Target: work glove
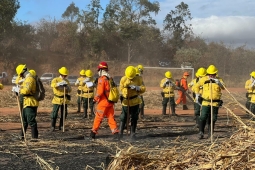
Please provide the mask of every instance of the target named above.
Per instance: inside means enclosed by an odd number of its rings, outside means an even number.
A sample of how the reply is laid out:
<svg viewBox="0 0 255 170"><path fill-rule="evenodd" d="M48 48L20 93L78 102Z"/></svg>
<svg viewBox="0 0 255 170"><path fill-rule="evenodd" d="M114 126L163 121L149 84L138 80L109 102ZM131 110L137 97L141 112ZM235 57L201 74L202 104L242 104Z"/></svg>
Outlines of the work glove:
<svg viewBox="0 0 255 170"><path fill-rule="evenodd" d="M136 89L136 86L134 85L130 85L128 86L132 89Z"/></svg>
<svg viewBox="0 0 255 170"><path fill-rule="evenodd" d="M17 82L19 83L23 83L25 79L22 79Z"/></svg>
<svg viewBox="0 0 255 170"><path fill-rule="evenodd" d="M193 80L189 85L191 88L194 84L194 83Z"/></svg>
<svg viewBox="0 0 255 170"><path fill-rule="evenodd" d="M20 90L20 87L16 86L13 86L12 91L12 92L16 92L14 93L19 94Z"/></svg>
<svg viewBox="0 0 255 170"><path fill-rule="evenodd" d="M84 78L86 79L83 81L85 83L90 81L90 78L86 77L88 78Z"/></svg>
<svg viewBox="0 0 255 170"><path fill-rule="evenodd" d="M251 87L253 87L255 84L255 79L250 86Z"/></svg>
<svg viewBox="0 0 255 170"><path fill-rule="evenodd" d="M214 80L216 84L217 84L221 87L223 87L223 86L219 79L215 78L212 80Z"/></svg>
<svg viewBox="0 0 255 170"><path fill-rule="evenodd" d="M64 86L68 85L67 84L67 82L66 81L62 81L58 83L57 82L57 87Z"/></svg>
<svg viewBox="0 0 255 170"><path fill-rule="evenodd" d="M195 98L195 103L199 103L199 100L200 94L194 94L196 95Z"/></svg>

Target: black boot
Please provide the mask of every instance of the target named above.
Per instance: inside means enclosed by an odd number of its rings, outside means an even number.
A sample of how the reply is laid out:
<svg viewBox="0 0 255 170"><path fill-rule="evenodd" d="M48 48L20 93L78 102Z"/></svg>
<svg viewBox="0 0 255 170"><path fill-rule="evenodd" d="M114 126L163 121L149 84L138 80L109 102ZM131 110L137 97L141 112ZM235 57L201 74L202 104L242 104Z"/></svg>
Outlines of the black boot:
<svg viewBox="0 0 255 170"><path fill-rule="evenodd" d="M183 105L183 110L188 110L188 109L187 105Z"/></svg>
<svg viewBox="0 0 255 170"><path fill-rule="evenodd" d="M37 140L38 136L38 132L37 125L33 126L31 128L31 134L32 138L36 138Z"/></svg>
<svg viewBox="0 0 255 170"><path fill-rule="evenodd" d="M82 104L78 103L78 108L77 113L80 113L81 111L81 105Z"/></svg>
<svg viewBox="0 0 255 170"><path fill-rule="evenodd" d="M166 109L167 105L163 105L162 114L162 115L166 115Z"/></svg>
<svg viewBox="0 0 255 170"><path fill-rule="evenodd" d="M90 137L91 139L95 139L96 133L95 133L92 131L91 130Z"/></svg>
<svg viewBox="0 0 255 170"><path fill-rule="evenodd" d="M94 115L94 111L93 107L90 107L90 112L91 110L90 116L93 117Z"/></svg>
<svg viewBox="0 0 255 170"><path fill-rule="evenodd" d="M119 132L117 132L113 134L113 140L116 141L116 140L119 141L120 139Z"/></svg>
<svg viewBox="0 0 255 170"><path fill-rule="evenodd" d="M172 116L178 116L175 112L175 104L174 104L170 106L172 107L171 108Z"/></svg>
<svg viewBox="0 0 255 170"><path fill-rule="evenodd" d="M123 134L125 126L125 122L122 122L121 120L119 127L120 132L119 137L121 140L123 138Z"/></svg>
<svg viewBox="0 0 255 170"><path fill-rule="evenodd" d="M62 130L63 126L63 117L60 117L59 126L59 130Z"/></svg>
<svg viewBox="0 0 255 170"><path fill-rule="evenodd" d="M51 131L52 133L55 129L56 123L56 119L51 119Z"/></svg>
<svg viewBox="0 0 255 170"><path fill-rule="evenodd" d="M136 134L135 134L137 123L133 122L134 123L131 123L130 131L131 135L130 133L131 142L132 141L136 140Z"/></svg>
<svg viewBox="0 0 255 170"><path fill-rule="evenodd" d="M20 140L24 140L24 135L22 127L19 135ZM24 125L24 130L26 134L27 127L29 127Z"/></svg>
<svg viewBox="0 0 255 170"><path fill-rule="evenodd" d="M87 113L87 109L84 108L84 112L83 119L87 118L88 117Z"/></svg>
<svg viewBox="0 0 255 170"><path fill-rule="evenodd" d="M204 130L206 122L207 121L200 121L199 119L199 139L203 139L204 135Z"/></svg>

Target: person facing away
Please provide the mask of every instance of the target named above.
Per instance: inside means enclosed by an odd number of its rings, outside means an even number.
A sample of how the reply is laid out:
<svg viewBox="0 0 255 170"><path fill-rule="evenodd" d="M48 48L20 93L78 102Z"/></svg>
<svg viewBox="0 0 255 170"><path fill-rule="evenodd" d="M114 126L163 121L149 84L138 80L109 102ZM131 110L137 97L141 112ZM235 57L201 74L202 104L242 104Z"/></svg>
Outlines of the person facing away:
<svg viewBox="0 0 255 170"><path fill-rule="evenodd" d="M84 103L84 98L80 96L82 96L82 88L84 85L83 81L84 81L86 77L85 75L85 71L83 68L80 72L80 77L76 80L75 85L76 86L78 87L77 92L77 107L78 105L77 113L80 113L81 111L81 103Z"/></svg>
<svg viewBox="0 0 255 170"><path fill-rule="evenodd" d="M182 78L180 80L180 88L181 88L183 89L181 90L178 90L178 97L175 103L176 103L176 105L180 104L181 102L183 105L183 110L188 110L188 108L186 104L186 102L187 102L185 93L182 91L183 90L186 91L188 90L188 86L187 79L189 75L189 73L188 72L184 72Z"/></svg>
<svg viewBox="0 0 255 170"><path fill-rule="evenodd" d="M200 97L198 103L195 102L195 84L197 84L200 79L205 76L206 76L206 69L202 67L198 69L195 75L196 75L196 78L191 81L188 85L189 89L190 87L192 92L193 92L194 104L194 114L196 122L196 126L199 127L199 119L201 107L202 101L201 99L203 98ZM201 97L202 93L202 87L201 85L199 93Z"/></svg>
<svg viewBox="0 0 255 170"><path fill-rule="evenodd" d="M29 72L25 64L21 64L16 67L16 74L24 80L21 82L19 87L17 86L15 91L17 95L18 93L19 95L19 99L22 116L22 119L24 131L21 128L20 137L23 141L24 137L24 132L25 134L28 127L28 124L31 128L31 134L32 140L36 140L38 137L38 130L36 118L37 113L37 109L39 105L39 101L36 100L33 95L34 94L36 93L36 81L32 74Z"/></svg>
<svg viewBox="0 0 255 170"><path fill-rule="evenodd" d="M61 113L59 123L59 130L61 130L63 126L63 122L65 118L66 119L68 113L67 109L67 105L70 103L71 97L70 99L71 96L69 95L71 91L72 90L69 82L66 78L68 74L68 70L66 67L62 67L58 70L59 72L59 77L54 78L51 82L51 88L52 86L54 96L52 101L53 107L53 109L51 115L51 130L52 132L55 130L57 118L58 118L58 112L60 108ZM65 107L65 111L64 109Z"/></svg>
<svg viewBox="0 0 255 170"><path fill-rule="evenodd" d="M114 136L113 139L118 139L119 131L114 116L114 103L109 101L108 100L109 92L110 88L109 79L111 78L108 72L108 64L105 62L100 62L97 68L98 73L99 77L97 82L97 86L95 95L93 101L93 102L97 104L96 109L96 113L90 135L90 138L95 139L96 134L97 134L102 121L105 117L107 118L109 127L110 127L111 131L111 132Z"/></svg>
<svg viewBox="0 0 255 170"><path fill-rule="evenodd" d="M162 103L163 108L162 109L162 115L166 115L167 104L169 101L170 108L173 116L178 116L175 111L175 95L174 90L176 90L176 86L173 81L172 74L170 71L166 71L165 74L165 78L162 79L160 83L160 88L161 86L162 90L161 94L163 98Z"/></svg>
<svg viewBox="0 0 255 170"><path fill-rule="evenodd" d="M199 101L199 97L202 97L202 107L201 114L199 118L199 139L202 139L204 136L204 129L206 124L206 120L208 120L208 137L210 137L210 133L214 131L215 123L217 119L219 108L222 104L223 102L221 99L222 94L221 90L225 89L225 85L223 81L220 77L217 77L218 69L213 65L211 65L206 69L207 75L201 78L194 86L194 90L196 95L195 98L195 102L198 103ZM211 111L213 115L213 125L212 123L213 128L211 130ZM200 92L202 86L202 95ZM213 110L211 110L211 105L212 107Z"/></svg>
<svg viewBox="0 0 255 170"><path fill-rule="evenodd" d="M131 66L128 66L125 70L125 74L126 75L121 78L120 83L119 89L120 89L122 95L121 99L122 109L120 117L120 138L122 138L125 124L127 128L129 126L127 123L131 122L130 133L131 140L135 140L136 138L135 134L137 126L137 124L139 116L139 106L142 102L141 98L138 96L140 95L146 91L146 88L144 84L143 85L143 80L138 76L136 76L136 71L135 67Z"/></svg>
<svg viewBox="0 0 255 170"><path fill-rule="evenodd" d="M253 94L254 93L255 93L254 89L255 79L255 71L254 71L250 73L250 77L251 75L250 79L248 79L245 83L245 89L247 90L246 97L247 99L245 105L247 109L251 111L251 98Z"/></svg>

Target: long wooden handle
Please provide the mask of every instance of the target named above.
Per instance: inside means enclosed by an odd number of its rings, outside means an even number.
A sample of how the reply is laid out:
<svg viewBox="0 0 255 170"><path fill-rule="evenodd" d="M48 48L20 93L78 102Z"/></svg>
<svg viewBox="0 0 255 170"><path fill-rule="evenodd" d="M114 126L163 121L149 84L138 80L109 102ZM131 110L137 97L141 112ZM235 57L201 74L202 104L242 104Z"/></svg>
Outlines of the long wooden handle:
<svg viewBox="0 0 255 170"><path fill-rule="evenodd" d="M21 111L21 108L19 98L18 94L17 96L16 94L17 104L18 104L19 112L21 123L23 133L24 137L25 144L26 142L26 135L25 132L26 134L24 127L22 115L23 111L23 106Z"/></svg>

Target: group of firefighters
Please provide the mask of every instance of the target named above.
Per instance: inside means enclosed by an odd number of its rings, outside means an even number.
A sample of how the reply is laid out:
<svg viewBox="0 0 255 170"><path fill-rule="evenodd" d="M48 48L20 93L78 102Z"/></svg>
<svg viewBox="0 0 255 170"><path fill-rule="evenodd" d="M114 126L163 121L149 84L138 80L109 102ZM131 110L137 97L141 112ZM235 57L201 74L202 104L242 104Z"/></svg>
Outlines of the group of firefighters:
<svg viewBox="0 0 255 170"><path fill-rule="evenodd" d="M119 86L121 97L122 111L121 109L119 128L114 115L114 103L109 101L108 98L111 86L108 79L112 79L108 72L109 70L107 62L100 62L97 68L99 78L94 80L92 70L80 70L80 76L76 81L78 101L77 99L78 108L77 112L81 112L81 103L83 103L83 109L84 113L83 118L94 117L93 125L89 136L94 140L103 119L107 117L108 124L115 139L120 140L123 136L124 129L128 127L130 121L130 137L132 140L137 139L135 135L139 114L144 117L144 103L142 95L146 90L142 76L144 67L141 65L135 66L128 66L125 70L125 75L121 78ZM208 124L208 137L214 129L215 123L217 121L218 111L223 102L221 99L221 90L225 89L225 85L223 81L218 75L218 70L214 65L210 65L207 69L202 67L197 70L196 74L196 78L187 84L188 72L184 72L182 77L178 82L174 81L171 71L165 72L165 77L159 82L162 89L162 115L166 115L166 110L168 101L173 116L178 116L175 110L176 106L182 102L183 106L183 110L187 110L186 100L186 96L190 97L188 93L189 87L193 93L194 105L194 110L197 127L199 128L199 140L204 137L204 131L206 123ZM16 81L17 86L12 89L19 98L19 105L21 109L22 117L22 129L19 136L24 140L24 135L29 124L31 128L31 133L32 139L38 139L38 132L36 119L37 109L39 102L33 96L36 90L36 72L27 68L25 64L17 65L16 71L19 76ZM54 95L52 100L53 108L51 115L51 132L55 131L59 108L61 113L59 123L59 130L63 129L63 123L67 116L67 107L71 99L70 93L72 90L70 83L67 79L68 71L67 67L62 67L58 70L60 75L52 80L51 85ZM247 101L246 105L254 114L255 110L255 71L250 74L251 78L246 82L245 87L248 91L247 96ZM178 90L178 98L176 101L174 90ZM96 110L94 114L94 106L96 103ZM213 114L213 120L211 120L211 111ZM0 84L0 90L4 86ZM91 114L87 113L89 108Z"/></svg>

